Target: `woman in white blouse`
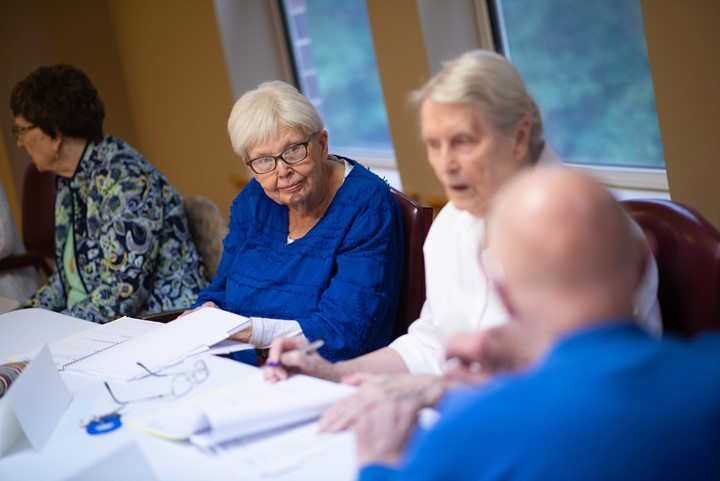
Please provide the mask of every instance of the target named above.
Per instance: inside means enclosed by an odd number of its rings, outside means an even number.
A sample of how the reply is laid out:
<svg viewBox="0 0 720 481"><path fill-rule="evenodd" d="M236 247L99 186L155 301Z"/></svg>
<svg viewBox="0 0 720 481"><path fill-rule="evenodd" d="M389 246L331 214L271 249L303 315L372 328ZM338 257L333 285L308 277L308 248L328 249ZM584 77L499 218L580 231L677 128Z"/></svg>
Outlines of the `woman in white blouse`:
<svg viewBox="0 0 720 481"><path fill-rule="evenodd" d="M304 341L296 339L277 339L271 349L268 361L278 366L265 371L268 380L284 379L290 372L299 372L338 381L342 379L359 384L368 381L368 374L407 374L402 377L379 379L348 400L330 409L323 419L323 426L329 430L340 429L349 424L356 413L361 413L365 404L395 393L415 390L429 406L439 399L446 386L442 376L445 359L444 347L450 336L465 331L476 331L505 324L510 318L498 296L488 283L479 261L479 254L485 238L485 215L495 193L504 182L522 170L540 164L559 163L560 159L544 141L542 120L537 106L516 69L506 58L492 52L476 49L445 64L444 68L411 97L419 111L421 136L426 146L429 163L443 186L449 202L434 220L424 246L427 297L420 316L410 327L407 334L398 338L389 346L351 360L332 364L317 355L301 355L293 351ZM641 230L637 228L637 240L644 244L647 255L644 260L645 276L635 295L635 316L651 332L660 333L660 318L657 297L657 268ZM506 347L526 348L516 343L506 343ZM515 352L499 354L512 358Z"/></svg>

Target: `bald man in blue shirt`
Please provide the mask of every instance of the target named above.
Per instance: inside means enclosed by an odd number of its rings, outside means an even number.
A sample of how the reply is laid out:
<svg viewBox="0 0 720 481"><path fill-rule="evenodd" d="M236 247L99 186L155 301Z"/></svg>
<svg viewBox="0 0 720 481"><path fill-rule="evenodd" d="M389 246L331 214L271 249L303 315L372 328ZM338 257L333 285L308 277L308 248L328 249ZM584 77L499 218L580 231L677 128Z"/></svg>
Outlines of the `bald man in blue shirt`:
<svg viewBox="0 0 720 481"><path fill-rule="evenodd" d="M658 340L641 331L632 318L632 292L639 275L639 253L634 251L626 216L612 196L594 182L562 168L540 169L521 175L501 192L489 218L488 248L483 255L485 269L521 328L551 340L549 352L526 372L495 379L486 386L461 388L444 397L440 406L442 418L430 431L411 434L419 407L413 399L379 404L356 423L361 481L386 480L569 480L720 480L720 334L708 334L691 341L668 337ZM461 360L456 376L471 376L476 358L477 334L467 334L452 340L447 353Z"/></svg>

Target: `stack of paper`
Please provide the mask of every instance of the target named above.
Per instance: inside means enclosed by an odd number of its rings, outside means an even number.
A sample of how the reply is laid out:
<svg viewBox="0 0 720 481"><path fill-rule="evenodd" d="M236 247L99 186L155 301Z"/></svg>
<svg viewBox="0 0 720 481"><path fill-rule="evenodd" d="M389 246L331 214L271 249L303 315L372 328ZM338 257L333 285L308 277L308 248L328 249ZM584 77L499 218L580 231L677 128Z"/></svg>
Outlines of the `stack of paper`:
<svg viewBox="0 0 720 481"><path fill-rule="evenodd" d="M178 363L191 356L208 353L219 353L215 347L220 346L220 352L252 348L252 345L225 341L228 337L246 327L251 319L215 308L204 308L165 324L126 317L101 325L95 326L49 344L50 351L59 370L74 371L100 376L107 379L132 380L148 376L148 371L142 368L139 363L155 373ZM35 350L15 356L17 360L32 359Z"/></svg>
<svg viewBox="0 0 720 481"><path fill-rule="evenodd" d="M129 421L129 425L137 429L172 440L189 440L200 447L209 448L233 440L299 424L316 419L333 403L353 393L355 387L330 382L298 374L285 381L272 384L263 381L261 373L257 374L208 392L200 394L148 415Z"/></svg>

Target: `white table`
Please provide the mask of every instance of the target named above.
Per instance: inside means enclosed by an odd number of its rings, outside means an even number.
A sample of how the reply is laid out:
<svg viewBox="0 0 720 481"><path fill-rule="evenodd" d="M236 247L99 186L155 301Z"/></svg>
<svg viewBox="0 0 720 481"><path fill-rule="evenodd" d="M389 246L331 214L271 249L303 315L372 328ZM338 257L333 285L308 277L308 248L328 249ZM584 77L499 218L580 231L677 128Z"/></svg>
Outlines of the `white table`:
<svg viewBox="0 0 720 481"><path fill-rule="evenodd" d="M233 465L210 454L205 454L190 444L167 441L139 432L124 425L115 431L90 437L79 425L81 420L113 410L116 406L109 397L100 379L80 374L61 372L62 378L75 396L46 446L39 452L35 451L25 438L15 444L10 452L0 459L0 479L4 481L24 480L62 480L73 479L105 458L112 460L112 456L134 442L159 480L236 480L301 481L306 480L349 481L356 478L356 466L354 444L348 436L320 456L313 457L291 470L277 475L260 477L253 470L238 464ZM71 334L86 326L86 322L44 311L21 315L16 312L0 315L0 354L7 356L35 347L52 339L50 333L59 337ZM210 377L191 394L196 394L248 376L258 376L257 368L214 356L206 356L205 360L210 372ZM131 404L125 410L124 421L173 401L156 400ZM141 481L134 473L132 465L123 465L118 471L108 472L104 479L126 479ZM148 383L148 389L153 391L152 384ZM33 336L36 341L28 346Z"/></svg>
<svg viewBox="0 0 720 481"><path fill-rule="evenodd" d="M9 357L32 349L52 340L71 335L79 331L94 326L90 322L54 312L41 309L20 309L0 315L0 363L4 362Z"/></svg>

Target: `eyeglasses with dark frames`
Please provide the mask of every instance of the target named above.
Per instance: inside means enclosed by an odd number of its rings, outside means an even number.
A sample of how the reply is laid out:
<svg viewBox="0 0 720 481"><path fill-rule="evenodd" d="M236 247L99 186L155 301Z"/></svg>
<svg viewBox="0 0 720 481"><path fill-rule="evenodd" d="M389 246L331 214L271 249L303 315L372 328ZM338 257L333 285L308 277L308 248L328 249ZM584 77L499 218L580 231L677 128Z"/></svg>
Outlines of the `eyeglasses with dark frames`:
<svg viewBox="0 0 720 481"><path fill-rule="evenodd" d="M119 405L127 405L133 403L165 398L178 398L186 395L198 385L204 382L209 376L209 371L206 364L203 360L197 360L192 370L176 373L160 373L152 371L139 362L136 364L149 373L148 374L153 377L172 377L172 379L169 392L154 395L130 400L122 400L117 397L107 382L103 382L112 399Z"/></svg>
<svg viewBox="0 0 720 481"><path fill-rule="evenodd" d="M35 125L30 125L25 127L13 126L11 129L13 135L17 141L18 141L24 136L26 132L33 129L38 127Z"/></svg>
<svg viewBox="0 0 720 481"><path fill-rule="evenodd" d="M318 131L309 136L307 141L291 145L284 150L281 154L274 156L264 156L245 162L256 174L266 174L275 170L277 166L277 161L281 160L290 166L302 162L307 156L307 152L308 146L318 134Z"/></svg>

